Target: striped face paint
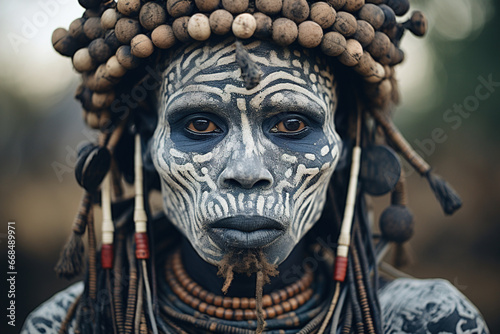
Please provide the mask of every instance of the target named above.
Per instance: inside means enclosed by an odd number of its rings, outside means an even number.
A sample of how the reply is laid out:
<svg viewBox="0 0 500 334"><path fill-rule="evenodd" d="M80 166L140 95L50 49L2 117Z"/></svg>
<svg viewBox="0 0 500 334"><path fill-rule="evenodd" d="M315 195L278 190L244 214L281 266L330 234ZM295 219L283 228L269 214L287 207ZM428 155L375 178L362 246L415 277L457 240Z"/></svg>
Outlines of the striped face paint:
<svg viewBox="0 0 500 334"><path fill-rule="evenodd" d="M191 45L173 55L163 75L158 126L153 138L153 160L162 180L162 190L165 214L189 240L194 248L205 261L216 264L230 248L261 248L271 263L280 264L319 218L325 202L327 186L340 155L341 142L334 126L334 113L337 101L335 83L331 70L318 59L307 55L303 51L278 48L270 42L256 41L245 46L253 60L261 67L262 75L260 84L252 90L246 89L240 75L240 69L235 60L235 45L233 39L220 43Z"/></svg>

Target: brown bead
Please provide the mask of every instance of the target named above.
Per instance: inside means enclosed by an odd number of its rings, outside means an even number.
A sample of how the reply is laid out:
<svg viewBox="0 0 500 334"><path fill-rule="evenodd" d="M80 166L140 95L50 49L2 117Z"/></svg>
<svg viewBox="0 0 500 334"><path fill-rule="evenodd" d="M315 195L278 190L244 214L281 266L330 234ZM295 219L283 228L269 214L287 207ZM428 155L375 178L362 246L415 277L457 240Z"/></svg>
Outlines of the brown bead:
<svg viewBox="0 0 500 334"><path fill-rule="evenodd" d="M299 24L298 29L298 41L301 46L308 48L313 48L321 44L323 36L323 30L320 25L315 22L311 21L306 21Z"/></svg>
<svg viewBox="0 0 500 334"><path fill-rule="evenodd" d="M207 295L208 295L208 291L204 290L202 290L199 294L199 298L203 300L205 300Z"/></svg>
<svg viewBox="0 0 500 334"><path fill-rule="evenodd" d="M292 20L285 18L279 18L274 20L272 30L272 37L275 42L280 45L285 46L292 44L296 39L298 35L298 29L296 24Z"/></svg>
<svg viewBox="0 0 500 334"><path fill-rule="evenodd" d="M134 16L138 14L141 7L141 0L117 0L117 10L122 14L128 16Z"/></svg>
<svg viewBox="0 0 500 334"><path fill-rule="evenodd" d="M256 317L256 316L254 312L254 310L249 309L245 309L244 311L244 315L245 319L249 320L257 318Z"/></svg>
<svg viewBox="0 0 500 334"><path fill-rule="evenodd" d="M75 52L72 59L73 65L75 69L76 70L81 73L84 72L91 71L96 68L97 64L96 63L92 58L89 53L88 48L82 48Z"/></svg>
<svg viewBox="0 0 500 334"><path fill-rule="evenodd" d="M309 6L306 0L283 0L282 14L286 17L292 20L296 23L300 23L306 20L309 16L310 11Z"/></svg>
<svg viewBox="0 0 500 334"><path fill-rule="evenodd" d="M203 12L211 12L218 8L220 4L220 0L195 0L195 3L198 9Z"/></svg>
<svg viewBox="0 0 500 334"><path fill-rule="evenodd" d="M310 11L311 20L317 23L324 29L331 27L334 23L336 18L336 12L334 8L325 2L317 2L312 4Z"/></svg>
<svg viewBox="0 0 500 334"><path fill-rule="evenodd" d="M249 301L249 307L247 308L251 309L255 309L256 307L256 299L254 298L250 298Z"/></svg>
<svg viewBox="0 0 500 334"><path fill-rule="evenodd" d="M187 295L185 299L186 300L183 300L185 304L190 305L194 302L195 298L192 296L188 294Z"/></svg>
<svg viewBox="0 0 500 334"><path fill-rule="evenodd" d="M234 319L238 321L240 321L244 319L244 313L242 309L236 309L234 312Z"/></svg>
<svg viewBox="0 0 500 334"><path fill-rule="evenodd" d="M90 43L88 47L89 52L90 56L94 59L95 62L99 64L105 62L111 57L112 53L112 51L103 38L97 38Z"/></svg>
<svg viewBox="0 0 500 334"><path fill-rule="evenodd" d="M199 306L198 308L200 312L205 313L208 307L208 304L204 302L202 302Z"/></svg>
<svg viewBox="0 0 500 334"><path fill-rule="evenodd" d="M338 56L339 61L343 64L350 67L356 65L361 57L363 53L363 49L360 43L357 41L353 39L348 39L346 45L346 49L342 54Z"/></svg>
<svg viewBox="0 0 500 334"><path fill-rule="evenodd" d="M282 9L283 4L283 0L256 0L255 3L257 10L261 12L269 15L273 15L279 13Z"/></svg>
<svg viewBox="0 0 500 334"><path fill-rule="evenodd" d="M114 29L111 29L106 32L104 39L105 42L109 47L111 51L111 53L115 53L118 48L118 47L122 45L122 43L117 39L116 34Z"/></svg>
<svg viewBox="0 0 500 334"><path fill-rule="evenodd" d="M211 316L214 316L216 311L216 307L212 305L208 305L207 310L206 308L206 313Z"/></svg>
<svg viewBox="0 0 500 334"><path fill-rule="evenodd" d="M286 294L285 290L281 290L278 292L280 297L281 301L285 301L287 298L287 292Z"/></svg>
<svg viewBox="0 0 500 334"><path fill-rule="evenodd" d="M95 92L105 92L110 90L117 81L115 80L107 73L105 64L101 64L97 69L95 73L94 78L93 87L88 86Z"/></svg>
<svg viewBox="0 0 500 334"><path fill-rule="evenodd" d="M372 83L376 83L382 81L385 76L386 73L384 67L379 63L375 62L375 64L373 67L372 72L368 75L365 76L365 81Z"/></svg>
<svg viewBox="0 0 500 334"><path fill-rule="evenodd" d="M380 58L387 54L389 52L391 44L392 44L388 36L385 34L381 32L376 32L374 38L372 42L368 47L367 45L367 49L375 59Z"/></svg>
<svg viewBox="0 0 500 334"><path fill-rule="evenodd" d="M127 18L123 18L118 20L115 27L115 33L117 38L121 43L125 44L129 44L133 37L137 35L141 32L141 28L140 24L138 20Z"/></svg>
<svg viewBox="0 0 500 334"><path fill-rule="evenodd" d="M139 20L141 24L145 29L149 30L153 30L157 27L165 23L166 21L167 15L164 7L154 2L148 2L144 4L140 10L139 16Z"/></svg>
<svg viewBox="0 0 500 334"><path fill-rule="evenodd" d="M236 297L233 297L232 300L232 306L230 306L234 309L238 309L241 308L241 302L240 298Z"/></svg>
<svg viewBox="0 0 500 334"><path fill-rule="evenodd" d="M215 298L215 294L210 292L209 292L206 297L205 300L207 303L212 304L213 304Z"/></svg>
<svg viewBox="0 0 500 334"><path fill-rule="evenodd" d="M162 25L155 28L151 34L152 43L153 42L155 46L161 49L167 49L171 47L175 44L175 37L171 26L167 25Z"/></svg>
<svg viewBox="0 0 500 334"><path fill-rule="evenodd" d="M232 320L234 315L234 314L233 310L229 309L225 309L224 314L224 318L227 320Z"/></svg>
<svg viewBox="0 0 500 334"><path fill-rule="evenodd" d="M333 28L334 26L335 31L340 32L343 36L347 37L351 36L356 32L357 28L357 23L356 19L352 14L345 12L342 11L337 13L336 21L335 22Z"/></svg>
<svg viewBox="0 0 500 334"><path fill-rule="evenodd" d="M150 38L144 34L140 34L136 36L131 40L131 53L135 56L139 58L145 58L150 56L154 51L154 46Z"/></svg>
<svg viewBox="0 0 500 334"><path fill-rule="evenodd" d="M109 75L116 78L119 78L126 74L127 69L123 67L118 61L116 56L113 56L107 61L106 66L106 70Z"/></svg>
<svg viewBox="0 0 500 334"><path fill-rule="evenodd" d="M266 314L266 317L270 319L275 318L276 316L276 312L274 308L275 307L270 307L265 310Z"/></svg>
<svg viewBox="0 0 500 334"><path fill-rule="evenodd" d="M71 57L75 53L78 48L79 44L76 40L71 37L66 29L62 28L57 28L52 35L52 42L54 49L62 55Z"/></svg>
<svg viewBox="0 0 500 334"><path fill-rule="evenodd" d="M218 318L224 318L224 313L225 309L222 307L217 307L215 311L215 316Z"/></svg>
<svg viewBox="0 0 500 334"><path fill-rule="evenodd" d="M388 6L392 8L397 16L401 16L405 15L408 11L410 7L410 5L409 0L386 0L386 2L385 2Z"/></svg>
<svg viewBox="0 0 500 334"><path fill-rule="evenodd" d="M288 302L290 301L284 301L282 304L282 306L285 312L289 312L292 311L292 307L290 303Z"/></svg>
<svg viewBox="0 0 500 334"><path fill-rule="evenodd" d="M341 54L345 51L346 47L346 39L340 33L336 32L329 32L324 35L321 45L321 48L324 53L329 56L337 56ZM298 291L298 287L292 291L295 295ZM294 288L297 286L295 284Z"/></svg>
<svg viewBox="0 0 500 334"><path fill-rule="evenodd" d="M175 36L178 40L182 42L186 42L191 41L191 38L189 34L187 29L189 21L189 17L188 16L185 16L178 18L173 22L172 26L173 32Z"/></svg>
<svg viewBox="0 0 500 334"><path fill-rule="evenodd" d="M232 24L232 30L234 35L239 38L246 39L251 37L254 33L256 29L256 21L252 14L247 13L243 13L245 14L240 14L236 16Z"/></svg>
<svg viewBox="0 0 500 334"><path fill-rule="evenodd" d="M122 45L124 46L119 47L116 53L116 56L118 61L124 68L129 69L133 69L139 66L140 62L138 58L131 54L131 47L127 45Z"/></svg>
<svg viewBox="0 0 500 334"><path fill-rule="evenodd" d="M209 18L210 28L213 33L219 35L224 35L231 31L232 26L233 18L232 14L227 11L223 9L220 9L215 11L211 14Z"/></svg>
<svg viewBox="0 0 500 334"><path fill-rule="evenodd" d="M256 29L254 35L259 38L264 39L270 38L272 34L272 19L268 16L266 14L259 12L257 12L253 14L256 22Z"/></svg>
<svg viewBox="0 0 500 334"><path fill-rule="evenodd" d="M305 303L305 299L304 294L300 294L296 296L297 301L299 305L303 305Z"/></svg>
<svg viewBox="0 0 500 334"><path fill-rule="evenodd" d="M338 11L339 10L344 7L345 3L346 5L347 0L328 0L328 2L334 9Z"/></svg>
<svg viewBox="0 0 500 334"><path fill-rule="evenodd" d="M263 307L266 308L272 305L273 303L271 297L268 295L264 295L262 299Z"/></svg>
<svg viewBox="0 0 500 334"><path fill-rule="evenodd" d="M249 1L247 0L222 0L222 4L224 8L228 11L233 14L239 14L244 12L248 9Z"/></svg>
<svg viewBox="0 0 500 334"><path fill-rule="evenodd" d="M100 22L100 18L96 17L93 17L86 20L83 27L83 30L86 36L89 40L93 40L104 36L104 31L101 26Z"/></svg>
<svg viewBox="0 0 500 334"><path fill-rule="evenodd" d="M354 70L358 73L363 76L369 76L373 71L374 66L375 68L375 62L371 56L369 52L364 52L360 59L359 58L358 64L354 66Z"/></svg>
<svg viewBox="0 0 500 334"><path fill-rule="evenodd" d="M289 299L288 301L290 304L293 310L297 309L299 306L299 304L296 298L296 297Z"/></svg>
<svg viewBox="0 0 500 334"><path fill-rule="evenodd" d="M284 313L284 310L282 306L280 305L282 304L278 304L274 306L274 308L276 312L277 316L278 316Z"/></svg>
<svg viewBox="0 0 500 334"><path fill-rule="evenodd" d="M233 308L233 299L229 297L224 297L222 301L222 307L227 308Z"/></svg>
<svg viewBox="0 0 500 334"><path fill-rule="evenodd" d="M113 8L108 8L108 9L104 11L101 17L101 27L106 30L115 28L116 23L121 17L120 13L118 12Z"/></svg>
<svg viewBox="0 0 500 334"><path fill-rule="evenodd" d="M427 30L427 26L428 26L427 20L423 13L419 11L414 11L416 12L413 12L411 17L409 21L409 28L412 33L417 36L424 36Z"/></svg>
<svg viewBox="0 0 500 334"><path fill-rule="evenodd" d="M365 3L365 0L347 0L343 8L343 10L351 12L355 12L359 10Z"/></svg>
<svg viewBox="0 0 500 334"><path fill-rule="evenodd" d="M167 12L173 17L175 18L183 16L186 16L191 14L194 8L194 4L192 0L167 0L166 5Z"/></svg>
<svg viewBox="0 0 500 334"><path fill-rule="evenodd" d="M362 20L358 20L357 25L358 23L358 27L356 32L353 36L354 39L358 40L363 47L365 47L370 44L373 40L375 35L375 31L373 27L367 22Z"/></svg>
<svg viewBox="0 0 500 334"><path fill-rule="evenodd" d="M80 43L83 43L88 41L88 39L84 32L83 27L86 19L80 18L73 21L72 22L69 27L69 35L73 38Z"/></svg>
<svg viewBox="0 0 500 334"><path fill-rule="evenodd" d="M271 298L274 304L279 304L281 300L279 294L275 292L272 292L270 295Z"/></svg>
<svg viewBox="0 0 500 334"><path fill-rule="evenodd" d="M294 294L293 289L289 286L288 286L285 288L287 293L289 299L290 298L294 296Z"/></svg>
<svg viewBox="0 0 500 334"><path fill-rule="evenodd" d="M359 19L363 20L371 24L375 30L377 30L381 27L384 22L385 17L384 13L380 7L376 5L369 3L363 6L358 13L358 15Z"/></svg>
<svg viewBox="0 0 500 334"><path fill-rule="evenodd" d="M198 296L202 289L201 286L197 285L193 288L192 293L196 298Z"/></svg>
<svg viewBox="0 0 500 334"><path fill-rule="evenodd" d="M210 37L211 31L209 22L209 18L203 14L197 13L190 17L188 23L188 27L187 27L189 35L195 40L202 41L206 40Z"/></svg>
<svg viewBox="0 0 500 334"><path fill-rule="evenodd" d="M249 299L245 297L241 298L241 308L244 309L248 308L249 306Z"/></svg>
<svg viewBox="0 0 500 334"><path fill-rule="evenodd" d="M99 129L99 117L96 113L92 112L86 112L85 115L85 121L90 128L95 129Z"/></svg>
<svg viewBox="0 0 500 334"><path fill-rule="evenodd" d="M221 296L216 296L214 299L213 304L216 306L222 306L223 297Z"/></svg>

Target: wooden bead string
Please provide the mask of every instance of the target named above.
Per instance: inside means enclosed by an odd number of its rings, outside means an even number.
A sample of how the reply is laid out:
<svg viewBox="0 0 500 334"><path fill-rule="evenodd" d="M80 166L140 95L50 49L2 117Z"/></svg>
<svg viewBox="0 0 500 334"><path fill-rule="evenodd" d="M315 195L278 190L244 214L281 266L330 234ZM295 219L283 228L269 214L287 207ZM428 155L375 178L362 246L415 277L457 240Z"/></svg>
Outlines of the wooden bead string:
<svg viewBox="0 0 500 334"><path fill-rule="evenodd" d="M180 259L180 252L177 252L167 260L166 271L167 281L173 292L186 304L203 313L223 319L230 320L255 320L257 317L255 307L255 298L233 298L217 296L203 289L189 278L182 267L182 263ZM271 319L279 316L286 312L294 311L310 299L313 294L313 290L310 286L313 280L312 271L307 271L305 275L297 282L278 292L263 296L264 312L265 319Z"/></svg>
<svg viewBox="0 0 500 334"><path fill-rule="evenodd" d="M109 108L115 98L114 88L125 74L141 64L141 59L150 57L156 49L170 49L177 41L185 43L208 40L212 34L223 35L230 33L241 39L253 37L271 39L279 45L286 46L296 42L306 48L320 47L326 55L336 57L344 65L352 68L368 82L377 86L391 76L392 72L387 70L400 63L405 56L398 45L403 33L406 28L419 37L426 33L427 23L421 12L414 12L410 19L403 23L396 23L396 17L404 15L409 9L409 0L334 0L311 2L304 0L233 0L213 0L146 2L135 0L95 1L80 1L87 9L82 17L72 22L68 30L61 28L55 30L52 37L54 48L63 55L72 57L74 67L83 76L83 87L79 89L79 98L84 108L85 120L93 128L100 128L110 120ZM381 99L375 101L378 105Z"/></svg>

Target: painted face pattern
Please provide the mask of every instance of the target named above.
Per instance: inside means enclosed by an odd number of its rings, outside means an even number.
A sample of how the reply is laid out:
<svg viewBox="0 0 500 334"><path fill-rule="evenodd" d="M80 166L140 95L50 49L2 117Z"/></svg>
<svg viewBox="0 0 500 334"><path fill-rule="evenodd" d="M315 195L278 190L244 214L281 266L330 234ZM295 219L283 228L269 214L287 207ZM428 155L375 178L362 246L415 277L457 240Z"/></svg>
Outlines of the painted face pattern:
<svg viewBox="0 0 500 334"><path fill-rule="evenodd" d="M172 56L164 73L160 98L159 121L152 143L153 161L162 181L162 191L165 214L189 240L194 248L205 261L216 264L229 248L262 248L270 262L278 264L284 260L299 241L320 217L325 202L327 186L340 155L341 142L334 126L334 114L337 99L333 74L319 59L298 50L279 48L268 42L258 41L245 45L251 57L259 66L262 72L260 85L247 91L241 78L241 71L235 60L235 45L233 39L220 43L191 45Z"/></svg>

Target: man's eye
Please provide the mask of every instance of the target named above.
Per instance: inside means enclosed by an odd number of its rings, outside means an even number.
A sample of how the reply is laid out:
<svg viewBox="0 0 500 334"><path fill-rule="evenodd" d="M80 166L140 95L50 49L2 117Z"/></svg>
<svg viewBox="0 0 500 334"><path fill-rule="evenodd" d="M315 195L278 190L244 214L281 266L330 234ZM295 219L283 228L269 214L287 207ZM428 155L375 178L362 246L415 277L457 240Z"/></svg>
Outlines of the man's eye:
<svg viewBox="0 0 500 334"><path fill-rule="evenodd" d="M192 121L187 125L187 129L193 132L198 133L220 133L221 129L213 122L207 119L203 118L199 118Z"/></svg>
<svg viewBox="0 0 500 334"><path fill-rule="evenodd" d="M306 124L301 120L297 118L290 118L282 121L275 125L270 131L274 133L297 133L306 128Z"/></svg>

